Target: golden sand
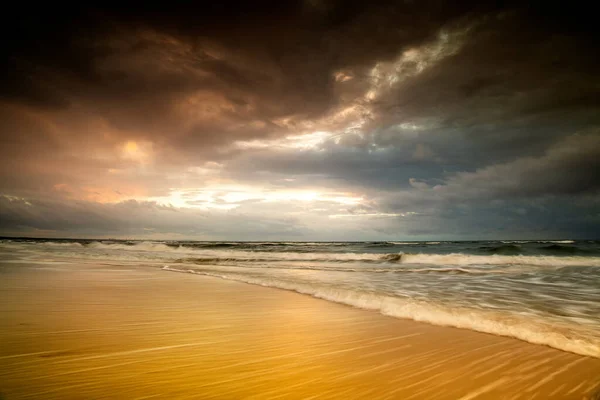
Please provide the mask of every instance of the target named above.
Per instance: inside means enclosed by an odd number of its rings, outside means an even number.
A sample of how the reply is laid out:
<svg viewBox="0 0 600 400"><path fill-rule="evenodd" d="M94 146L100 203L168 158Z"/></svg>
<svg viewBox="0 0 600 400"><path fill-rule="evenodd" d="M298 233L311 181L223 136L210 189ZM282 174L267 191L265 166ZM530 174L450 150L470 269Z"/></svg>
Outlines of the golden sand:
<svg viewBox="0 0 600 400"><path fill-rule="evenodd" d="M13 399L332 399L591 399L600 388L600 359L589 358L508 338L396 319L290 292L201 276L161 271L156 269L96 267L78 271L60 270L60 266L46 266L39 269L0 268L0 399Z"/></svg>

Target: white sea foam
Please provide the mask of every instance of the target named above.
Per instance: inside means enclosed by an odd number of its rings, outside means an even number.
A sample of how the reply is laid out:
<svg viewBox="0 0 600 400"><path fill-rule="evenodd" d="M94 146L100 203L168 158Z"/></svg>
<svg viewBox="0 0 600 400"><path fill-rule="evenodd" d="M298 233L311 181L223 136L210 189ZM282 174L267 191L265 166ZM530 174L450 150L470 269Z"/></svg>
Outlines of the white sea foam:
<svg viewBox="0 0 600 400"><path fill-rule="evenodd" d="M532 343L550 346L562 350L582 355L600 358L600 344L597 338L584 331L579 332L569 328L537 320L529 316L520 316L480 310L454 307L450 308L443 305L408 299L323 285L298 282L287 280L217 272L202 271L164 266L163 270L198 274L239 281L252 284L289 290L319 298L360 308L377 311L385 315L443 326L449 326L504 336L512 337Z"/></svg>
<svg viewBox="0 0 600 400"><path fill-rule="evenodd" d="M90 247L88 248L99 249L111 250L140 251L150 251L171 252L175 252L183 246L173 247L169 246L163 243L157 242L144 241L142 242L137 242L133 244L115 243L111 243L93 242L86 246Z"/></svg>
<svg viewBox="0 0 600 400"><path fill-rule="evenodd" d="M65 248L82 248L83 246L81 243L77 242L44 242L43 244L46 246L52 247ZM36 246L40 244L38 243L31 243L36 245Z"/></svg>

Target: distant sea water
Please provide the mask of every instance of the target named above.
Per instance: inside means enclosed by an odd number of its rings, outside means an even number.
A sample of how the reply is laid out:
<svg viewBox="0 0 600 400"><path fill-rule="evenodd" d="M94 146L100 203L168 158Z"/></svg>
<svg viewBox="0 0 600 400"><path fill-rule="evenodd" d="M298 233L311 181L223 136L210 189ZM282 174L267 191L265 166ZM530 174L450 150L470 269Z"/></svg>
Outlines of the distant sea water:
<svg viewBox="0 0 600 400"><path fill-rule="evenodd" d="M199 274L294 291L327 300L376 311L389 316L507 336L571 352L600 358L600 241L544 240L389 242L232 242L21 239L0 239L0 261L21 263L74 263L85 266L86 262L99 262L125 266L134 264L162 269L166 271Z"/></svg>

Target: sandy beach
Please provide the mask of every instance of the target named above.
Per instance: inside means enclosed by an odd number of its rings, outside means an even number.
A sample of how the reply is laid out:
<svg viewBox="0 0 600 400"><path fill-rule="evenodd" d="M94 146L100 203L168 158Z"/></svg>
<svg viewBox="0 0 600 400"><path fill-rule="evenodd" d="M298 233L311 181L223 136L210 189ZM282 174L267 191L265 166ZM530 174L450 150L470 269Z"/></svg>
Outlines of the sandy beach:
<svg viewBox="0 0 600 400"><path fill-rule="evenodd" d="M208 399L515 399L592 399L600 389L600 359L585 357L509 338L397 319L287 291L189 274L170 272L148 267L98 265L81 267L58 264L34 266L14 263L2 265L0 272L0 399L166 399L185 398Z"/></svg>

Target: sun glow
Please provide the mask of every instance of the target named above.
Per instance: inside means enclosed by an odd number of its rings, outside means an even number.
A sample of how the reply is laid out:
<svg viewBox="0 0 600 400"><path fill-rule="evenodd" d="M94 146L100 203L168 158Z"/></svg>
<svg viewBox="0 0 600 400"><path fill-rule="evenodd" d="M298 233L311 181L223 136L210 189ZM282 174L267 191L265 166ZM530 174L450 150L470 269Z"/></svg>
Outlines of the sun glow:
<svg viewBox="0 0 600 400"><path fill-rule="evenodd" d="M140 164L144 164L149 163L152 152L152 144L148 142L138 142L131 140L129 140L122 145L121 151L121 155L123 159L134 161Z"/></svg>
<svg viewBox="0 0 600 400"><path fill-rule="evenodd" d="M292 190L276 188L272 189L251 187L239 185L217 185L199 189L182 189L172 190L169 196L149 199L162 204L185 208L214 209L229 210L237 208L246 203L311 203L318 202L342 205L357 205L364 201L363 197L351 193L333 192L324 192L307 189L298 189Z"/></svg>

